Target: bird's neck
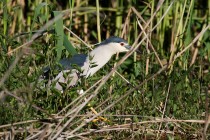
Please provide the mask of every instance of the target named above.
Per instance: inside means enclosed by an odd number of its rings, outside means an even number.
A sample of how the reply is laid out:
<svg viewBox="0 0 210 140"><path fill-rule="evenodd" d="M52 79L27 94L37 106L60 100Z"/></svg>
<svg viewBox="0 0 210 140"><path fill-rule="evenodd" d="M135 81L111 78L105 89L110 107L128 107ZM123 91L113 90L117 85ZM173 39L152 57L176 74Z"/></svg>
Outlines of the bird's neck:
<svg viewBox="0 0 210 140"><path fill-rule="evenodd" d="M91 76L95 73L107 63L116 52L111 49L105 48L103 48L108 46L98 46L100 47L96 48L90 52L90 54L88 58L87 58L89 62L88 62L85 64L87 68L87 65L89 65L89 69L85 72L84 71L84 75L86 75L86 77Z"/></svg>

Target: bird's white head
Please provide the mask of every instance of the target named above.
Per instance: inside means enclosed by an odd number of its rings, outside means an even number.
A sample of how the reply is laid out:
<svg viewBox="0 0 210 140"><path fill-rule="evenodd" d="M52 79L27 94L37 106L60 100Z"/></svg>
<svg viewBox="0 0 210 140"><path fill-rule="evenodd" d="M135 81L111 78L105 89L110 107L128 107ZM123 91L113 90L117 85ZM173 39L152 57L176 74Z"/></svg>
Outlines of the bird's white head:
<svg viewBox="0 0 210 140"><path fill-rule="evenodd" d="M126 52L130 50L131 48L131 47L126 40L123 39L115 36L113 36L105 40L98 45L98 48L101 50L108 50L113 54L121 52Z"/></svg>
<svg viewBox="0 0 210 140"><path fill-rule="evenodd" d="M90 52L90 55L92 59L87 61L85 66L83 67L84 71L84 75L87 77L92 75L105 65L111 58L114 54L122 52L126 52L130 50L132 48L128 45L127 41L121 38L113 36L114 37L111 37L98 44L96 48ZM97 66L89 68L87 67L90 67L90 63L93 63L97 65Z"/></svg>

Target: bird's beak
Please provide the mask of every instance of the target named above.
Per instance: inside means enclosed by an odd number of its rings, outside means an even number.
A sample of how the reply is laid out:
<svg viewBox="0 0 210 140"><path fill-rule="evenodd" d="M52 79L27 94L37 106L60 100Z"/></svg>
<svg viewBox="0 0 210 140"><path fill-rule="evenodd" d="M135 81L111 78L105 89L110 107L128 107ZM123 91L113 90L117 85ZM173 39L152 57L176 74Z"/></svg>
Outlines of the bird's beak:
<svg viewBox="0 0 210 140"><path fill-rule="evenodd" d="M129 45L125 46L126 49L128 49L128 51L132 49L133 48ZM140 54L142 53L138 50L134 51Z"/></svg>
<svg viewBox="0 0 210 140"><path fill-rule="evenodd" d="M135 51L139 54L141 54L143 53L138 50Z"/></svg>
<svg viewBox="0 0 210 140"><path fill-rule="evenodd" d="M125 47L128 51L131 50L131 46L130 45L126 45Z"/></svg>

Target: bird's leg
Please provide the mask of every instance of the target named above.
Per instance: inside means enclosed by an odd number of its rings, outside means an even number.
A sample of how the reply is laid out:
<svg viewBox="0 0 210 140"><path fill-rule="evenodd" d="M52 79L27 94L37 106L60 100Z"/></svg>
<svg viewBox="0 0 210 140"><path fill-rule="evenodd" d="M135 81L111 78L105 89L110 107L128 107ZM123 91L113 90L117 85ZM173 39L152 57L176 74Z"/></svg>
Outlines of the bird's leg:
<svg viewBox="0 0 210 140"><path fill-rule="evenodd" d="M110 121L108 119L100 116L98 117L91 122L96 122L100 120L104 121L105 122ZM91 106L89 103L88 106L92 112L96 115L98 115L98 112L92 107ZM79 96L80 95L84 93L83 89L79 90L78 91ZM83 100L87 100L87 98L86 98Z"/></svg>
<svg viewBox="0 0 210 140"><path fill-rule="evenodd" d="M100 120L104 121L105 122L110 121L108 119L100 116L97 117L97 118L92 121L92 122L96 122ZM91 106L89 103L88 106L92 112L96 115L98 115L98 112L92 107ZM87 100L86 97L85 100ZM82 91L84 90L79 90Z"/></svg>
<svg viewBox="0 0 210 140"><path fill-rule="evenodd" d="M96 122L100 120L101 120L105 122L110 121L108 119L100 116L97 117L97 118L92 121L92 122ZM89 106L91 111L96 115L98 115L98 113L94 108L90 106L90 104L87 105Z"/></svg>

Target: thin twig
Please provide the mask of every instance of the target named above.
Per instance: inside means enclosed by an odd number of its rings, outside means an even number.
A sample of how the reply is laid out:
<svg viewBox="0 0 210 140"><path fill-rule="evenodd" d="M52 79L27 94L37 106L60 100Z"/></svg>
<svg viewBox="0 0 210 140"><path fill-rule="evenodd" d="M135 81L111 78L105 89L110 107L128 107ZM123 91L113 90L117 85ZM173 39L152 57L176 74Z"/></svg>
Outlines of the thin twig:
<svg viewBox="0 0 210 140"><path fill-rule="evenodd" d="M161 118L163 119L165 114L166 107L168 99L168 97L170 89L171 83L171 79L168 86L168 88L167 93L164 105L162 116ZM162 125L162 123L160 123L159 130L161 129Z"/></svg>

